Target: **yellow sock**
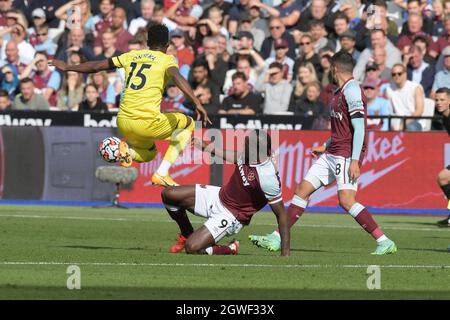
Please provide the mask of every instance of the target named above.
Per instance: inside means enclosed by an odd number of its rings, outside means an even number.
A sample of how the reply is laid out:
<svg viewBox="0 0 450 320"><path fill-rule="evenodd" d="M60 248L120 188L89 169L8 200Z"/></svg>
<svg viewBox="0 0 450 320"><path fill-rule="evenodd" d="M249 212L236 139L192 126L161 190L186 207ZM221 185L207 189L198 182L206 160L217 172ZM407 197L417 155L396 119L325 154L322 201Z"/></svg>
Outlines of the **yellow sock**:
<svg viewBox="0 0 450 320"><path fill-rule="evenodd" d="M174 163L189 141L191 137L193 131L195 127L194 121L191 121L190 125L186 128L182 130L177 130L176 135L172 137L170 144L165 154L164 159L171 163Z"/></svg>

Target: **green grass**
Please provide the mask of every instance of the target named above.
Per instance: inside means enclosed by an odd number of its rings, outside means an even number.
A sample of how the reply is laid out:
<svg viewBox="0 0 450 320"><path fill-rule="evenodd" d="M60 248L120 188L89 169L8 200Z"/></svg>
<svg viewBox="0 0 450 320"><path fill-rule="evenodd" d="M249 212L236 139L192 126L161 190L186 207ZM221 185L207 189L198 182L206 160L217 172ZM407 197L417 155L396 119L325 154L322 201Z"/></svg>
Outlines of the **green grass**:
<svg viewBox="0 0 450 320"><path fill-rule="evenodd" d="M375 243L349 215L305 214L292 230L292 255L288 258L281 258L276 254L255 247L247 240L250 233L266 233L273 230L275 222L274 215L265 212L257 214L249 227L245 228L236 237L241 243L239 256L194 256L167 253L176 236L177 227L161 209L101 209L68 207L10 206L2 205L0 209L0 299L347 299L450 299L450 253L446 250L450 243L450 230L437 228L433 217L375 216L377 220L388 236L395 240L399 249L398 254L378 257L369 255L375 248ZM66 289L67 267L71 264L78 264L81 270L81 290ZM367 265L381 265L381 290L367 290ZM202 219L193 217L194 227L200 226Z"/></svg>

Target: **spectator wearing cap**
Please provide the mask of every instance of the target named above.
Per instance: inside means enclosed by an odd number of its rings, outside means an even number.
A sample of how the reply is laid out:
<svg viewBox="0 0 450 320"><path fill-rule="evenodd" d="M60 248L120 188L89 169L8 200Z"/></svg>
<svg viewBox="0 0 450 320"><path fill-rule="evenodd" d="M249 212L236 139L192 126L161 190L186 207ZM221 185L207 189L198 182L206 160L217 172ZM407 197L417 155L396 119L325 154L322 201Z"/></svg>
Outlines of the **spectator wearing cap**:
<svg viewBox="0 0 450 320"><path fill-rule="evenodd" d="M100 0L98 8L99 8L99 12L96 16L91 16L86 23L86 29L88 29L88 33L92 33L94 37L97 37L112 26L112 16L115 6L114 0Z"/></svg>
<svg viewBox="0 0 450 320"><path fill-rule="evenodd" d="M19 84L19 78L17 74L15 74L11 67L8 65L6 65L2 67L0 77L1 75L0 85L1 89L7 92L9 96L9 99L14 100L15 96L16 96Z"/></svg>
<svg viewBox="0 0 450 320"><path fill-rule="evenodd" d="M113 10L112 19L111 30L113 34L116 39L115 46L118 51L122 52L126 52L128 48L128 43L133 37L124 27L124 23L127 19L126 12L122 7L118 7ZM102 51L102 38L100 32L95 39L94 47L94 51L98 56Z"/></svg>
<svg viewBox="0 0 450 320"><path fill-rule="evenodd" d="M47 100L41 95L34 92L34 86L33 81L29 78L25 78L20 81L20 93L15 97L14 102L12 108L14 110L49 110L49 106Z"/></svg>
<svg viewBox="0 0 450 320"><path fill-rule="evenodd" d="M356 42L356 34L354 30L348 29L339 35L339 42L342 49L352 55L353 59L357 61L361 53L355 48Z"/></svg>
<svg viewBox="0 0 450 320"><path fill-rule="evenodd" d="M420 16L422 18L420 28L419 30L429 35L431 35L433 31L433 20L426 16L422 14L422 6L420 0L407 0L407 8L408 20L403 23L402 28L401 35L406 35L411 32L410 27L409 17L416 15ZM418 22L412 22L415 24Z"/></svg>
<svg viewBox="0 0 450 320"><path fill-rule="evenodd" d="M6 56L6 48L9 42L15 42L19 51L20 61L25 64L29 64L33 59L36 51L30 43L26 39L27 34L25 26L20 24L16 24L12 26L11 35L11 39L8 41L4 41L1 48L1 59L4 60Z"/></svg>
<svg viewBox="0 0 450 320"><path fill-rule="evenodd" d="M207 86L210 90L213 96L213 102L218 104L221 90L219 86L213 81L211 76L211 72L208 67L208 64L201 60L199 61L195 61L191 69L191 76L189 77L190 83L193 89L196 89L200 85Z"/></svg>
<svg viewBox="0 0 450 320"><path fill-rule="evenodd" d="M377 79L370 78L366 78L362 84L363 89L367 100L367 116L388 116L392 114L392 108L390 102L386 99L379 96L379 89L381 82ZM389 122L387 118L383 119L379 118L377 119L368 119L367 121L369 129L377 129L383 131L389 131Z"/></svg>
<svg viewBox="0 0 450 320"><path fill-rule="evenodd" d="M290 98L293 89L289 81L284 79L284 66L278 62L274 62L269 65L267 70L259 77L256 87L256 90L264 95L263 112L265 114L274 114L288 111Z"/></svg>
<svg viewBox="0 0 450 320"><path fill-rule="evenodd" d="M322 48L327 47L332 47L332 49L335 45L334 42L328 39L327 36L327 32L324 25L323 21L313 20L310 24L309 32L311 35L313 41L314 51L315 53L319 53Z"/></svg>
<svg viewBox="0 0 450 320"><path fill-rule="evenodd" d="M317 82L311 82L306 85L304 92L298 99L291 99L289 109L287 110L294 112L295 115L302 118L306 118L311 117L318 118L326 114L326 107L319 99L321 91L321 85Z"/></svg>
<svg viewBox="0 0 450 320"><path fill-rule="evenodd" d="M381 78L380 74L381 74L378 64L377 64L373 62L369 62L366 66L364 78L364 81L368 79L375 80L379 81L380 82L378 86L378 92L381 96L385 96L386 90L389 84L389 81L383 80L381 80ZM386 71L388 70L383 70Z"/></svg>
<svg viewBox="0 0 450 320"><path fill-rule="evenodd" d="M440 71L436 73L432 88L431 97L434 97L435 95L436 90L440 88L446 88L450 89L450 46L448 46L443 50L442 55L444 58L444 68Z"/></svg>
<svg viewBox="0 0 450 320"><path fill-rule="evenodd" d="M392 43L387 37L385 31L378 29L373 29L370 34L370 40L371 44L370 48L366 48L361 54L357 62L353 73L356 80L362 80L365 67L373 55L373 48L380 47L385 48L387 55L386 63L386 67L391 68L394 64L402 62L401 52Z"/></svg>
<svg viewBox="0 0 450 320"><path fill-rule="evenodd" d="M191 48L185 45L186 41L184 32L178 29L176 29L170 33L170 38L171 42L175 48L176 50L176 57L178 61L178 63L180 67L184 65L190 65L193 63L194 59L194 54Z"/></svg>
<svg viewBox="0 0 450 320"><path fill-rule="evenodd" d="M242 56L248 56L252 67L263 64L264 60L254 47L254 39L252 33L247 31L240 31L233 37L238 41L236 46L235 51L231 56L229 61L229 65L231 68L235 68L238 59Z"/></svg>
<svg viewBox="0 0 450 320"><path fill-rule="evenodd" d="M103 113L108 111L108 108L106 104L101 100L97 87L93 84L89 84L84 87L84 94L83 99L79 106L78 111L87 112L96 112Z"/></svg>
<svg viewBox="0 0 450 320"><path fill-rule="evenodd" d="M261 110L261 106L262 100L260 96L251 92L248 86L247 82L247 78L244 73L236 72L232 78L233 86L232 91L233 93L225 98L222 102L218 110L218 114L229 114L252 115L259 114Z"/></svg>
<svg viewBox="0 0 450 320"><path fill-rule="evenodd" d="M300 53L299 57L295 60L294 69L294 73L296 73L298 69L300 64L307 62L311 63L313 65L318 76L318 78L321 78L322 70L319 56L314 51L312 36L308 34L303 34L300 39Z"/></svg>
<svg viewBox="0 0 450 320"><path fill-rule="evenodd" d="M420 34L415 37L414 36L413 45L418 47L421 51L422 52L424 61L431 65L435 65L436 63L436 59L431 56L428 52L429 52L429 40L426 36L425 34L420 35Z"/></svg>
<svg viewBox="0 0 450 320"><path fill-rule="evenodd" d="M7 91L0 89L0 111L3 112L10 111L12 108L12 104Z"/></svg>
<svg viewBox="0 0 450 320"><path fill-rule="evenodd" d="M282 22L286 27L289 31L295 26L296 26L299 20L301 15L302 7L299 2L292 0L282 0L280 5L276 6L275 9L278 12L270 16L280 17ZM271 11L268 11L270 15Z"/></svg>
<svg viewBox="0 0 450 320"><path fill-rule="evenodd" d="M434 80L435 72L434 66L430 65L423 61L423 54L419 47L411 46L408 54L404 56L404 63L407 67L407 78L412 81L421 84L427 97L430 94Z"/></svg>
<svg viewBox="0 0 450 320"><path fill-rule="evenodd" d="M28 40L31 45L35 47L38 42L37 35L38 29L42 27L46 24L46 19L45 12L42 8L38 8L32 11L32 26L28 28L27 32L28 36Z"/></svg>
<svg viewBox="0 0 450 320"><path fill-rule="evenodd" d="M386 95L391 103L394 115L405 117L419 117L423 114L425 97L423 89L419 83L413 82L407 79L406 67L402 64L395 64L392 69L392 77L393 81L386 91ZM403 128L403 120L394 119L391 121L391 125L394 130L400 130L405 129L409 131L422 131L421 124L416 120L412 118L406 120L406 128Z"/></svg>
<svg viewBox="0 0 450 320"><path fill-rule="evenodd" d="M232 69L227 71L223 88L223 92L227 95L232 95L232 76L237 72L241 72L245 74L250 91L254 91L257 81L258 75L254 68L252 68L249 60L247 56L239 57L237 62L236 69Z"/></svg>
<svg viewBox="0 0 450 320"><path fill-rule="evenodd" d="M166 11L166 17L170 19L176 23L181 26L189 26L191 27L196 25L203 13L203 10L201 6L193 3L193 0L179 0Z"/></svg>
<svg viewBox="0 0 450 320"><path fill-rule="evenodd" d="M260 51L262 46L262 44L265 38L265 32L260 29L253 26L253 24L252 17L249 15L245 15L241 17L240 22L239 31L243 31L250 32L253 36L254 41L252 46L256 49L254 50Z"/></svg>
<svg viewBox="0 0 450 320"><path fill-rule="evenodd" d="M415 36L421 35L425 36L430 44L429 53L435 58L438 54L438 50L432 40L430 35L422 31L423 21L422 15L418 13L410 13L408 19L406 28L406 32L401 35L397 43L397 47L403 54L407 54L411 46Z"/></svg>
<svg viewBox="0 0 450 320"><path fill-rule="evenodd" d="M450 13L445 15L444 28L443 34L436 40L435 47L435 49L437 53L441 53L447 46L450 46Z"/></svg>
<svg viewBox="0 0 450 320"><path fill-rule="evenodd" d="M288 48L288 42L282 38L275 41L274 45L275 49L275 57L270 57L266 59L260 67L262 68L262 73L265 74L272 64L276 62L280 64L282 68L283 79L291 81L293 77L294 63L296 62L287 56Z"/></svg>
<svg viewBox="0 0 450 320"><path fill-rule="evenodd" d="M271 18L269 26L270 30L270 36L266 37L262 45L261 52L261 56L265 59L275 56L275 51L274 44L275 40L283 38L288 42L289 48L287 55L292 59L295 59L295 43L294 39L290 33L286 31L286 29L280 18Z"/></svg>
<svg viewBox="0 0 450 320"><path fill-rule="evenodd" d="M66 4L67 0L40 0L38 1L29 1L25 8L21 11L25 12L32 13L35 9L40 8L44 9L47 24L48 24L50 29L59 28L61 20L56 15L56 11L64 5ZM66 12L69 8L71 7L67 7Z"/></svg>

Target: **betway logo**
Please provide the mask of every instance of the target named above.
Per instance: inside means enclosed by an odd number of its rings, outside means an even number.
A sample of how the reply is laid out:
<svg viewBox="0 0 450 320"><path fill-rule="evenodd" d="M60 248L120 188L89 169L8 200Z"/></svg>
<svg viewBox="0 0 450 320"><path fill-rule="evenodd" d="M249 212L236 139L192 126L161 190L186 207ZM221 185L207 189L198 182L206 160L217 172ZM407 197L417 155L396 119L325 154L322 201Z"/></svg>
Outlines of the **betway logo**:
<svg viewBox="0 0 450 320"><path fill-rule="evenodd" d="M241 177L243 181L244 186L248 186L250 185L245 175L244 169L243 167L243 163L240 161L237 162L238 166Z"/></svg>
<svg viewBox="0 0 450 320"><path fill-rule="evenodd" d="M223 129L260 129L269 130L267 129L274 130L301 130L303 124L295 124L295 126L291 124L282 123L276 124L277 123L267 124L262 124L261 120L257 120L251 119L247 120L247 123L238 123L234 125L228 122L226 117L220 119L220 128Z"/></svg>
<svg viewBox="0 0 450 320"><path fill-rule="evenodd" d="M51 126L52 120L52 119L29 118L13 118L9 115L0 115L0 126Z"/></svg>
<svg viewBox="0 0 450 320"><path fill-rule="evenodd" d="M111 120L105 119L98 121L97 121L94 119L92 119L90 114L85 114L84 117L84 127L117 127L117 122L116 124L117 116L113 116Z"/></svg>
<svg viewBox="0 0 450 320"><path fill-rule="evenodd" d="M330 111L330 116L338 119L341 121L342 121L343 117L342 113L340 112L336 112L333 110Z"/></svg>

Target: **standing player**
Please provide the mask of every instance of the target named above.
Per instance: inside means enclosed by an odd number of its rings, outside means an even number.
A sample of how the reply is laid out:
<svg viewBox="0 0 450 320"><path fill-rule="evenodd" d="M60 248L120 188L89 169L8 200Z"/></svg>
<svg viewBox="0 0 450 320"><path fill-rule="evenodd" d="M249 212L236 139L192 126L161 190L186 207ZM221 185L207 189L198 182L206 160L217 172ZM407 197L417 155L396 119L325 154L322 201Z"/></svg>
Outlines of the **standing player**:
<svg viewBox="0 0 450 320"><path fill-rule="evenodd" d="M344 51L340 51L332 57L331 73L339 88L334 93L331 103L331 137L323 146L311 148L313 156L318 159L311 167L302 182L298 185L288 210L291 226L297 221L306 208L309 196L322 186L326 186L337 180L339 204L345 210L377 241L377 248L372 254L381 255L391 253L395 253L397 249L395 243L386 237L365 207L356 201L357 180L360 175L360 168L366 149L366 99L358 82L352 78L354 63L352 56ZM279 250L280 244L280 238L277 230L271 234L264 236L251 235L250 240L255 244L273 251Z"/></svg>
<svg viewBox="0 0 450 320"><path fill-rule="evenodd" d="M162 193L162 199L171 218L176 221L181 231L176 242L171 248L171 252L175 253L184 250L188 253L193 253L214 255L237 254L239 242L233 241L227 246L216 245L224 236L238 233L243 226L249 224L252 216L268 203L277 218L280 232L281 256L288 256L290 252L290 231L287 214L284 207L281 194L281 186L277 172L271 158L271 138L265 131L255 130L245 137L244 152L239 155L234 151L210 150L213 144L201 146L205 151L217 155L227 161L236 164L236 168L228 183L222 187L206 185L186 185L166 188ZM204 225L195 232L186 214L186 210L207 219Z"/></svg>
<svg viewBox="0 0 450 320"><path fill-rule="evenodd" d="M52 61L54 66L63 71L73 71L87 73L93 73L104 70L111 70L124 67L126 76L117 122L119 131L132 148L123 140L120 144L120 158L121 166L130 167L133 159L139 162L149 162L156 156L157 150L153 140L163 140L171 137L171 143L160 166L151 179L153 184L165 186L178 185L169 174L169 169L189 141L194 128L194 123L193 119L181 113L168 113L164 114L160 112L160 105L165 86L170 77L173 81L194 104L198 115L197 120L203 118L204 124L211 123L204 109L186 80L180 75L178 67L174 57L165 53L169 45L169 32L165 25L156 24L149 27L147 44L149 49L134 50L112 58L100 61L92 61L75 65L67 65L62 61Z"/></svg>

